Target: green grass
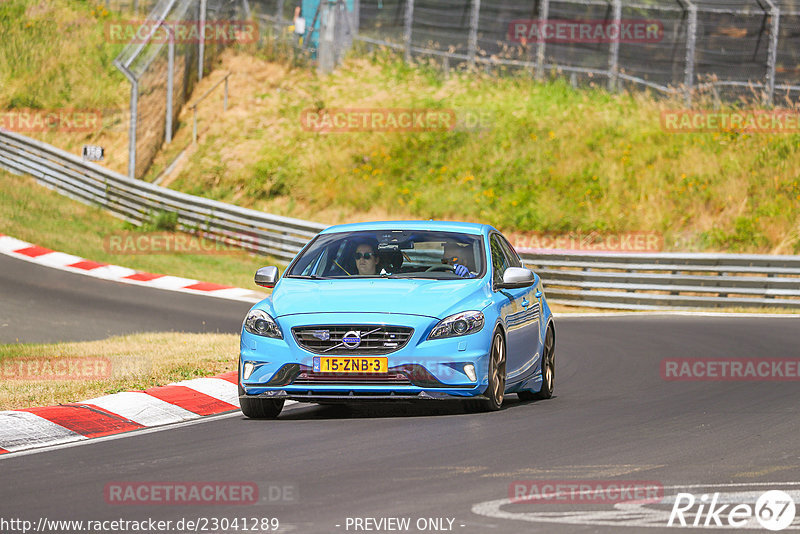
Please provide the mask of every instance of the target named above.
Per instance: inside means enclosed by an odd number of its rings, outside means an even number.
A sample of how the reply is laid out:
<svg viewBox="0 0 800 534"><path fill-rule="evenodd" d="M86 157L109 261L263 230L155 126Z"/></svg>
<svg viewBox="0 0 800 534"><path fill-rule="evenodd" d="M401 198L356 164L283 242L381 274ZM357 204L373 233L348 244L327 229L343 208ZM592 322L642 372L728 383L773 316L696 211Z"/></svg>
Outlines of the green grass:
<svg viewBox="0 0 800 534"><path fill-rule="evenodd" d="M0 4L0 109L30 108L35 109L54 109L58 108L95 109L117 107L127 101L124 89L127 83L121 73L113 66L112 61L124 45L108 42L104 31L106 22L123 18L123 14L110 13L103 7L105 2L89 2L85 0L6 0Z"/></svg>
<svg viewBox="0 0 800 534"><path fill-rule="evenodd" d="M113 264L153 273L185 277L216 283L258 290L253 283L253 275L258 268L265 265L284 265L273 258L254 255L241 251L227 251L223 254L145 253L120 253L109 245L113 236L147 236L146 231L162 232L170 226L169 218L153 221L152 225L140 230L98 208L87 206L36 184L33 178L18 176L0 170L0 232L44 247L101 262ZM122 251L134 251L129 247ZM207 243L209 249L216 250Z"/></svg>
<svg viewBox="0 0 800 534"><path fill-rule="evenodd" d="M0 384L0 410L18 409L87 400L94 397L130 390L141 390L175 381L186 380L235 370L238 351L238 336L233 334L141 333L94 341L45 344L14 344L0 345L0 375L4 376Z"/></svg>
<svg viewBox="0 0 800 534"><path fill-rule="evenodd" d="M682 102L657 101L645 94L611 94L598 88L576 89L559 80L536 84L527 76L492 77L482 73L458 73L447 79L428 67L410 68L388 53L352 59L326 78L304 69L283 67L279 75L251 88L235 72L242 56L223 58L221 69L235 71L232 83L240 85L239 99L233 98L231 111L201 123L205 134L170 187L264 210L331 223L380 217L404 217L484 221L511 232L661 232L668 250L800 253L800 154L800 134L666 133L660 126L661 110L682 108ZM330 108L383 108L387 107L452 109L460 119L482 113L488 116L481 129L418 133L316 133L303 130L299 121L303 110ZM265 60L261 68L276 68Z"/></svg>

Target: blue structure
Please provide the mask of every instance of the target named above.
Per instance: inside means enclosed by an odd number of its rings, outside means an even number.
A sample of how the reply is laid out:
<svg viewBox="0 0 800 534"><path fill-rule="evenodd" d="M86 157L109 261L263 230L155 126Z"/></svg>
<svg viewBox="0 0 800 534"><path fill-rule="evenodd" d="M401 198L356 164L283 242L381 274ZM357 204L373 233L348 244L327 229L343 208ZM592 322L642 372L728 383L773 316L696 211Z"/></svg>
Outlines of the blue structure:
<svg viewBox="0 0 800 534"><path fill-rule="evenodd" d="M306 37L303 45L312 50L317 51L319 44L319 33L323 8L323 4L328 3L331 7L337 4L336 0L302 0L301 7L301 16L306 20ZM345 2L348 12L352 13L354 8L354 0L340 0Z"/></svg>

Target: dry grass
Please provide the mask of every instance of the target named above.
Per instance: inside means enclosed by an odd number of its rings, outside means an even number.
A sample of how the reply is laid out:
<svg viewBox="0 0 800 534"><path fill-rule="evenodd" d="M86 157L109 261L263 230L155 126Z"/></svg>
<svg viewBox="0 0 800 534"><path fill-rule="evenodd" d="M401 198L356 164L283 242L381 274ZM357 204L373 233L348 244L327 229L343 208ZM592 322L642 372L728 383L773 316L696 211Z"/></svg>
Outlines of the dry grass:
<svg viewBox="0 0 800 534"><path fill-rule="evenodd" d="M88 342L45 344L22 344L0 345L0 410L16 409L81 401L98 396L129 390L140 390L177 381L212 375L235 370L238 351L238 335L228 334L144 333ZM52 369L58 380L42 380L42 374ZM69 362L64 373L64 362Z"/></svg>

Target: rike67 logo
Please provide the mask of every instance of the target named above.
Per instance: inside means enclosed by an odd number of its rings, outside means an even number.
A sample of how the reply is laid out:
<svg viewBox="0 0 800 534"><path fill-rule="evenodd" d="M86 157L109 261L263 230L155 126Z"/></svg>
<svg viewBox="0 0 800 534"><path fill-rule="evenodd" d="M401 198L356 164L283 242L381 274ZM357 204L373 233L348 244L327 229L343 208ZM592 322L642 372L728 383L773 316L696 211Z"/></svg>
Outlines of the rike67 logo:
<svg viewBox="0 0 800 534"><path fill-rule="evenodd" d="M677 493L668 522L668 526L692 527L716 527L739 528L747 527L754 517L763 528L773 531L778 531L787 528L793 521L796 513L795 504L792 498L788 493L778 490L770 490L760 495L753 506L747 503L734 503L720 504L720 493L704 494L698 499L692 493Z"/></svg>

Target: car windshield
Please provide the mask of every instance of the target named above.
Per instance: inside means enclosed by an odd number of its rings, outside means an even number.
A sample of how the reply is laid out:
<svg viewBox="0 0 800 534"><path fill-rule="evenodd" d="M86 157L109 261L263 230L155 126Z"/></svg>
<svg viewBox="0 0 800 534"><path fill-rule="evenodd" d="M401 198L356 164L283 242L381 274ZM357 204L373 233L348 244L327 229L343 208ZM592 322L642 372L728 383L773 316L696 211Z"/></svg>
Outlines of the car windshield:
<svg viewBox="0 0 800 534"><path fill-rule="evenodd" d="M320 278L356 278L361 277L422 278L446 280L479 277L483 275L485 262L481 236L451 232L394 230L323 234L317 236L293 263L287 272L288 277L315 279Z"/></svg>

